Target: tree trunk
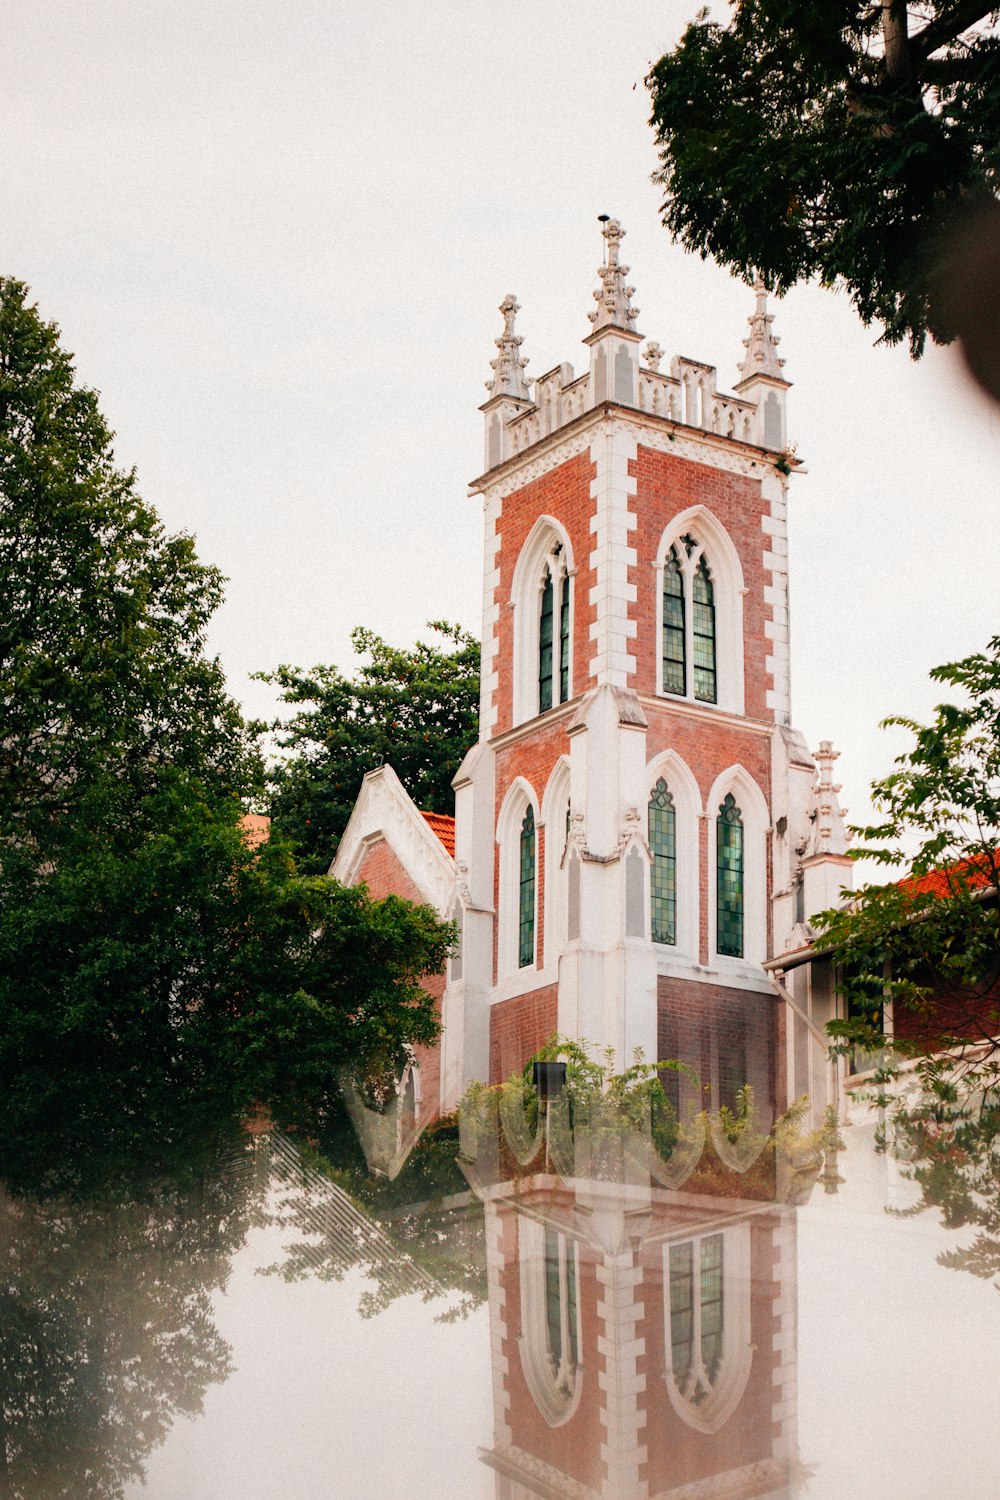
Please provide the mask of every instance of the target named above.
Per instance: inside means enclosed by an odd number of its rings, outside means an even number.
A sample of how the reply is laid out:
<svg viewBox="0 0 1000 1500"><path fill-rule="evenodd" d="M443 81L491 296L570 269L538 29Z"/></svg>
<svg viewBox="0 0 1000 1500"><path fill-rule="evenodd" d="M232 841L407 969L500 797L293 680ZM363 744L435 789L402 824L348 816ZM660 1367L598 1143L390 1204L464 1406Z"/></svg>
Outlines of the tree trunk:
<svg viewBox="0 0 1000 1500"><path fill-rule="evenodd" d="M881 0L881 19L886 77L891 86L898 87L912 84L914 76L910 51L907 21L907 10L905 0Z"/></svg>

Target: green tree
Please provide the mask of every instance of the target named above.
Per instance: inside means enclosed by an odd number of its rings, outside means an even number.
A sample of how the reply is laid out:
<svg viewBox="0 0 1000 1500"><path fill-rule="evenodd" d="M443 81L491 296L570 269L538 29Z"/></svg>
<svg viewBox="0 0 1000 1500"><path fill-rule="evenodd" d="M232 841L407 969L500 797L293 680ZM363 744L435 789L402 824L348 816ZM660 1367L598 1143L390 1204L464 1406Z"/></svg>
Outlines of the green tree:
<svg viewBox="0 0 1000 1500"><path fill-rule="evenodd" d="M985 651L934 669L931 678L957 690L960 701L940 704L929 726L896 715L884 722L909 731L912 746L896 758L894 770L872 788L878 822L853 830L860 841L854 853L903 875L889 882L866 885L842 907L819 915L817 945L831 948L853 1019L830 1024L841 1045L880 1043L880 1009L887 999L896 1006L895 1050L919 1058L926 1083L953 1072L994 1068L1000 1055L1000 697L1000 637L994 637ZM943 1061L934 1055L947 1048L952 1055Z"/></svg>
<svg viewBox="0 0 1000 1500"><path fill-rule="evenodd" d="M393 648L371 631L359 627L350 636L355 650L368 658L351 678L332 665L307 672L286 665L261 678L281 687L283 700L298 709L291 719L275 724L288 757L273 772L272 816L277 830L292 840L303 869L317 873L328 868L352 810L365 773L389 762L420 809L441 813L453 812L452 779L478 732L480 652L478 642L459 627L440 621L429 624L450 648L420 641L413 649Z"/></svg>
<svg viewBox="0 0 1000 1500"><path fill-rule="evenodd" d="M814 7L796 0L738 0L727 24L713 22L704 9L649 74L653 124L660 153L664 225L686 245L748 279L757 271L778 292L813 276L826 286L845 285L864 324L881 321L887 342L908 341L915 356L922 350L927 333L944 342L954 335L947 307L934 296L935 267L943 240L973 204L995 198L1000 167L1000 41L993 31L1000 8L968 0L881 0L830 0Z"/></svg>
<svg viewBox="0 0 1000 1500"><path fill-rule="evenodd" d="M209 801L234 800L256 789L262 771L252 738L226 689L220 664L205 655L205 628L222 595L222 575L197 560L190 536L167 534L154 511L137 493L134 474L115 468L111 435L92 392L76 384L71 356L60 347L58 327L41 319L22 283L0 277L0 598L0 836L48 850L87 796L93 809L106 785L128 790L128 816L138 816L162 782L184 777Z"/></svg>
<svg viewBox="0 0 1000 1500"><path fill-rule="evenodd" d="M432 1041L438 1025L419 976L442 969L450 934L430 910L301 876L280 840L254 851L241 825L243 798L262 788L262 767L255 740L225 688L221 667L205 655L205 629L222 593L219 572L198 562L190 538L169 536L136 490L134 476L118 471L94 393L76 386L71 359L18 282L0 279L0 703L0 1163L7 1176L78 1186L120 1166L130 1137L154 1134L166 1155L195 1119L238 1113L259 1099L290 1123L310 1128L325 1115L339 1067L384 1072L407 1040Z"/></svg>

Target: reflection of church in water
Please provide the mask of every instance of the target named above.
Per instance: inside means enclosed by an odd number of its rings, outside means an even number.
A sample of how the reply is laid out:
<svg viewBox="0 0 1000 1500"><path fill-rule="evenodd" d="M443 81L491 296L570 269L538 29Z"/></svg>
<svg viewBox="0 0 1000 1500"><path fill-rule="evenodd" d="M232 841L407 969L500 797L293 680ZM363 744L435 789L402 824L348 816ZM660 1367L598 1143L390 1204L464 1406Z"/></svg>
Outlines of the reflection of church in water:
<svg viewBox="0 0 1000 1500"><path fill-rule="evenodd" d="M809 942L808 915L834 904L849 871L828 743L813 757L790 719L787 480L797 461L786 437L787 389L763 289L759 285L735 393L719 393L714 367L643 344L619 252L623 231L609 220L584 373L560 363L528 385L509 295L485 405L485 473L474 483L484 507L483 648L480 738L455 777L455 820L420 813L388 766L367 775L332 869L340 879L430 902L460 934L440 991L442 1045L416 1055L404 1076L409 1126L381 1148L387 1160L426 1119L454 1109L472 1081L501 1083L556 1033L631 1059L679 1059L689 1069L672 1083L682 1122L732 1105L749 1082L764 1133L793 1098L809 1093L816 1117L836 1086L818 1043L834 1002L827 974L786 990L778 959ZM710 1497L792 1494L795 1465L794 1216L776 1164L769 1184L695 1173L682 1183L651 1161L616 1172L506 1173L501 1148L495 1169L475 1177L488 1220L496 1435L490 1455L500 1496Z"/></svg>
<svg viewBox="0 0 1000 1500"><path fill-rule="evenodd" d="M493 1444L480 1456L496 1472L496 1500L572 1496L623 1500L768 1497L786 1500L798 1495L795 1206L814 1181L818 1158L795 1171L766 1151L743 1175L700 1153L662 1161L643 1140L620 1139L604 1121L578 1124L563 1178L541 1151L530 1172L520 1172L501 1124L496 1134L481 1120L462 1144L475 1152L465 1170L485 1210L494 1414ZM690 1174L680 1189L663 1185L671 1174Z"/></svg>

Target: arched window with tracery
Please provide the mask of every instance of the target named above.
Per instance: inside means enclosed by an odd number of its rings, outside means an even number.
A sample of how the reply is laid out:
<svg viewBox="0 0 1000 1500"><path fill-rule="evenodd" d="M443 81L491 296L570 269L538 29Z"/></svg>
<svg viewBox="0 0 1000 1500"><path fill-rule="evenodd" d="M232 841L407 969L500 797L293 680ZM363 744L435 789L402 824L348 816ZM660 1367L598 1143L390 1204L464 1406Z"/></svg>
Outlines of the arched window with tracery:
<svg viewBox="0 0 1000 1500"><path fill-rule="evenodd" d="M521 825L519 852L518 960L518 966L523 968L532 965L535 959L535 893L536 873L535 826L533 810L529 805Z"/></svg>
<svg viewBox="0 0 1000 1500"><path fill-rule="evenodd" d="M746 1388L753 1352L750 1336L750 1242L747 1225L740 1225L665 1246L666 1304L666 1335L669 1357L666 1379L671 1403L688 1425L704 1432L716 1431L728 1420Z"/></svg>
<svg viewBox="0 0 1000 1500"><path fill-rule="evenodd" d="M673 799L664 779L660 777L653 787L648 808L648 835L651 858L650 891L651 936L654 942L673 945L677 943L677 860L676 813Z"/></svg>
<svg viewBox="0 0 1000 1500"><path fill-rule="evenodd" d="M745 711L746 667L743 638L746 591L740 555L728 531L705 505L695 505L675 516L662 534L655 556L657 638L652 652L656 691L741 714Z"/></svg>
<svg viewBox="0 0 1000 1500"><path fill-rule="evenodd" d="M716 861L717 866L716 949L717 953L742 958L744 951L744 831L740 809L732 793L728 793L720 807L717 822Z"/></svg>
<svg viewBox="0 0 1000 1500"><path fill-rule="evenodd" d="M518 1342L522 1364L532 1395L547 1424L558 1427L571 1418L579 1403L582 1380L578 1244L556 1227L523 1217L519 1221L522 1334Z"/></svg>
<svg viewBox="0 0 1000 1500"><path fill-rule="evenodd" d="M511 583L510 603L513 611L513 653L512 720L517 725L572 699L574 689L572 657L575 567L568 533L553 516L540 516L518 554Z"/></svg>
<svg viewBox="0 0 1000 1500"><path fill-rule="evenodd" d="M663 692L711 703L718 702L718 688L715 590L711 569L702 545L691 533L686 533L667 551L663 565L662 630L662 688Z"/></svg>

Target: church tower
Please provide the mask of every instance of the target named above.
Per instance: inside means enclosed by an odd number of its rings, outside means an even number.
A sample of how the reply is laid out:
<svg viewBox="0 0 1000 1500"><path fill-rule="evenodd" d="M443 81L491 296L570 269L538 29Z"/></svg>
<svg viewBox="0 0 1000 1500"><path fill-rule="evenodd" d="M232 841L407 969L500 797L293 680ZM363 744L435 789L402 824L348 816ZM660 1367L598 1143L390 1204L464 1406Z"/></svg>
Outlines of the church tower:
<svg viewBox="0 0 1000 1500"><path fill-rule="evenodd" d="M803 881L832 892L848 878L839 808L817 857L815 762L790 722L787 486L797 461L786 437L787 382L760 282L735 395L721 394L712 365L676 356L664 370L661 346L643 341L621 252L624 230L603 219L604 250L582 374L564 363L527 382L514 296L506 296L485 405L485 471L473 484L484 513L483 658L480 738L456 777L455 869L461 941L444 996L443 1096L456 1100L469 1078L504 1078L555 1032L612 1050L623 1068L634 1056L690 1060L716 1108L746 1082L778 1108L786 1091L777 995L761 964L785 948L810 904Z"/></svg>

